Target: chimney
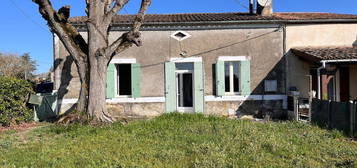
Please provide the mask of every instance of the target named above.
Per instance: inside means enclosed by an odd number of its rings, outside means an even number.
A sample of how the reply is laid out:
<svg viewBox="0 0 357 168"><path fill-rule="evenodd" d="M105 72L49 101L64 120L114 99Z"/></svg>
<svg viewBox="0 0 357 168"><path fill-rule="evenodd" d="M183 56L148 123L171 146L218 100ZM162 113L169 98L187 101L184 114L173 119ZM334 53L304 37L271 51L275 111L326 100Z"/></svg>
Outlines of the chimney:
<svg viewBox="0 0 357 168"><path fill-rule="evenodd" d="M353 44L352 43L353 48L357 48L357 37L356 35L356 39Z"/></svg>
<svg viewBox="0 0 357 168"><path fill-rule="evenodd" d="M249 0L249 12L250 14L254 14L254 0Z"/></svg>
<svg viewBox="0 0 357 168"><path fill-rule="evenodd" d="M257 0L257 14L263 16L271 16L273 13L273 4L272 0Z"/></svg>

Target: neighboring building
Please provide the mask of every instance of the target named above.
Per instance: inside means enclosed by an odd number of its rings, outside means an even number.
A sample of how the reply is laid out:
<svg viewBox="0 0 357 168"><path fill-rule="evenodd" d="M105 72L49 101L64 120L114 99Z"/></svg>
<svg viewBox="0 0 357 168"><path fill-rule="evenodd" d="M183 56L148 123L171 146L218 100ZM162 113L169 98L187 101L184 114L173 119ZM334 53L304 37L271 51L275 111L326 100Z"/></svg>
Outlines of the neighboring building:
<svg viewBox="0 0 357 168"><path fill-rule="evenodd" d="M290 48L341 45L352 45L357 32L357 15L351 15L320 13L277 13L264 15L244 13L202 13L200 14L183 14L147 15L142 29L142 38L144 45L139 48L133 47L115 57L108 66L107 100L110 111L114 116L127 115L154 116L173 111L186 112L201 112L205 114L224 115L235 115L239 113L254 114L268 114L277 118L286 117L287 97L290 88L296 87L303 95L307 94L309 85L308 76L312 66L290 52ZM56 36L54 40L55 64L55 86L59 95L60 111L65 111L75 102L79 92L79 81L77 72L72 60ZM130 15L121 15L114 18L110 36L111 40L118 38L121 34L129 29L134 16ZM86 38L85 17L78 17L70 19ZM354 77L350 76L351 82L357 83ZM350 84L350 90L354 90L356 86ZM350 69L351 76L355 70Z"/></svg>
<svg viewBox="0 0 357 168"><path fill-rule="evenodd" d="M305 14L311 17L325 17L324 21L318 22L311 24L296 25L290 24L286 29L286 43L288 63L287 68L289 89L297 88L300 93L300 97L308 98L311 92L313 97L327 100L340 101L347 101L357 99L357 50L356 46L357 40L357 23L356 21L357 15L352 15L343 17L336 14ZM295 18L299 18L298 14ZM320 77L317 76L320 72Z"/></svg>
<svg viewBox="0 0 357 168"><path fill-rule="evenodd" d="M306 96L311 92L313 97L325 100L339 101L346 102L354 100L357 100L357 47L313 47L311 48L296 48L292 49L292 53L297 56L301 59L300 65L305 66L304 70L300 70L300 75L305 75L307 79L303 79L307 83L300 83L300 85L295 85L304 89L302 96ZM305 89L309 89L307 93ZM311 85L309 84L311 81Z"/></svg>

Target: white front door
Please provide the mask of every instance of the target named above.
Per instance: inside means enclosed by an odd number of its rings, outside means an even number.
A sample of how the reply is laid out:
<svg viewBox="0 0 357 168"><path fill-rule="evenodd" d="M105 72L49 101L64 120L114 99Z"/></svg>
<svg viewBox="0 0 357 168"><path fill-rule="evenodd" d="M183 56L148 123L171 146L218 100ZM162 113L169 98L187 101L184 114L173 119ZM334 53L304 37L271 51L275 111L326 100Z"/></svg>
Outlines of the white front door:
<svg viewBox="0 0 357 168"><path fill-rule="evenodd" d="M177 111L180 112L193 112L194 110L193 106L194 102L193 91L193 74L191 70L178 70L180 71L176 71L176 75L177 101Z"/></svg>

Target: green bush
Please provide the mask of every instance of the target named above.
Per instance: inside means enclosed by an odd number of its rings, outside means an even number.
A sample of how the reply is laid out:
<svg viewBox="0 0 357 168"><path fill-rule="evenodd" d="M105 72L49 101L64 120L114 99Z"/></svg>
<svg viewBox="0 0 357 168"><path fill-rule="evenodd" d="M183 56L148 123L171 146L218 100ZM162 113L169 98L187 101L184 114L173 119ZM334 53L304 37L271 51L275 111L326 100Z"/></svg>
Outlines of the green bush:
<svg viewBox="0 0 357 168"><path fill-rule="evenodd" d="M27 100L30 93L33 93L33 88L30 82L24 80L11 77L0 77L0 125L4 126L8 126L12 123L18 123L25 122L29 121L33 119L33 112L27 105Z"/></svg>

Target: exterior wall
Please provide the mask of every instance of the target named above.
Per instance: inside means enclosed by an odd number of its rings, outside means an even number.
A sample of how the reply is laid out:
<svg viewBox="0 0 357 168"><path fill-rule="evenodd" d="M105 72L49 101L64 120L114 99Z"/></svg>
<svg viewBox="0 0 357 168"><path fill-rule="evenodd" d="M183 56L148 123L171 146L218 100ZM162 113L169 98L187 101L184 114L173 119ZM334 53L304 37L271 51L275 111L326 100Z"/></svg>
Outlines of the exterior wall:
<svg viewBox="0 0 357 168"><path fill-rule="evenodd" d="M261 115L270 115L270 117L283 119L287 117L287 116L284 109L283 111L283 100L249 100L245 101L218 101L206 102L205 105L205 113L211 115L228 116L246 114L258 116Z"/></svg>
<svg viewBox="0 0 357 168"><path fill-rule="evenodd" d="M169 36L177 30L167 31L142 31L142 36L143 46L139 48L132 47L114 58L135 58L141 66L141 97L164 97L164 76L164 63L172 58L176 58L181 57L180 45L185 52L186 50L189 56L202 57L204 66L204 79L205 87L204 91L206 96L215 95L214 66L219 56L246 56L251 58L251 89L253 95L260 95L264 94L264 79L276 79L278 82L278 92L269 94L285 95L285 62L283 56L283 34L282 30L277 31L278 25L247 25L241 28L233 29L207 30L185 30L192 36L180 43ZM55 67L56 78L55 83L56 88L63 94L62 98L77 98L79 90L79 81L75 66L68 64L64 61L68 54L61 43L55 43L55 56L57 64ZM117 104L119 109L131 109L132 113L143 113L148 109L150 115L154 115L165 112L163 105L153 106L141 103L142 109L136 105L128 103L123 105ZM110 33L110 40L113 41L123 33L118 31ZM209 108L212 103L206 103L207 107L205 108L208 114L216 113ZM229 104L236 104L231 108L239 109L239 101L228 103ZM220 109L214 108L218 111L225 111L225 109ZM66 65L65 71L59 72ZM279 110L283 107L274 106ZM60 83L61 79L66 82ZM70 59L67 63L71 63ZM228 104L223 102L220 104ZM134 109L141 109L136 111Z"/></svg>
<svg viewBox="0 0 357 168"><path fill-rule="evenodd" d="M357 28L357 24L313 24L307 25L287 25L286 30L286 51L288 51L292 48L297 47L313 47L336 46L352 46L353 43L356 42ZM288 88L294 86L298 88L302 97L308 97L309 79L306 75L310 74L309 69L313 66L317 67L317 65L311 65L301 60L289 52L286 55L288 60L287 67L288 73L287 71L288 76L287 83Z"/></svg>
<svg viewBox="0 0 357 168"><path fill-rule="evenodd" d="M165 110L165 103L111 103L107 105L108 110L111 115L116 118L119 119L123 117L127 118L130 117L136 118L137 117L146 117L148 118L158 116L162 114Z"/></svg>
<svg viewBox="0 0 357 168"><path fill-rule="evenodd" d="M351 65L350 68L350 96L352 100L357 100L357 65Z"/></svg>

